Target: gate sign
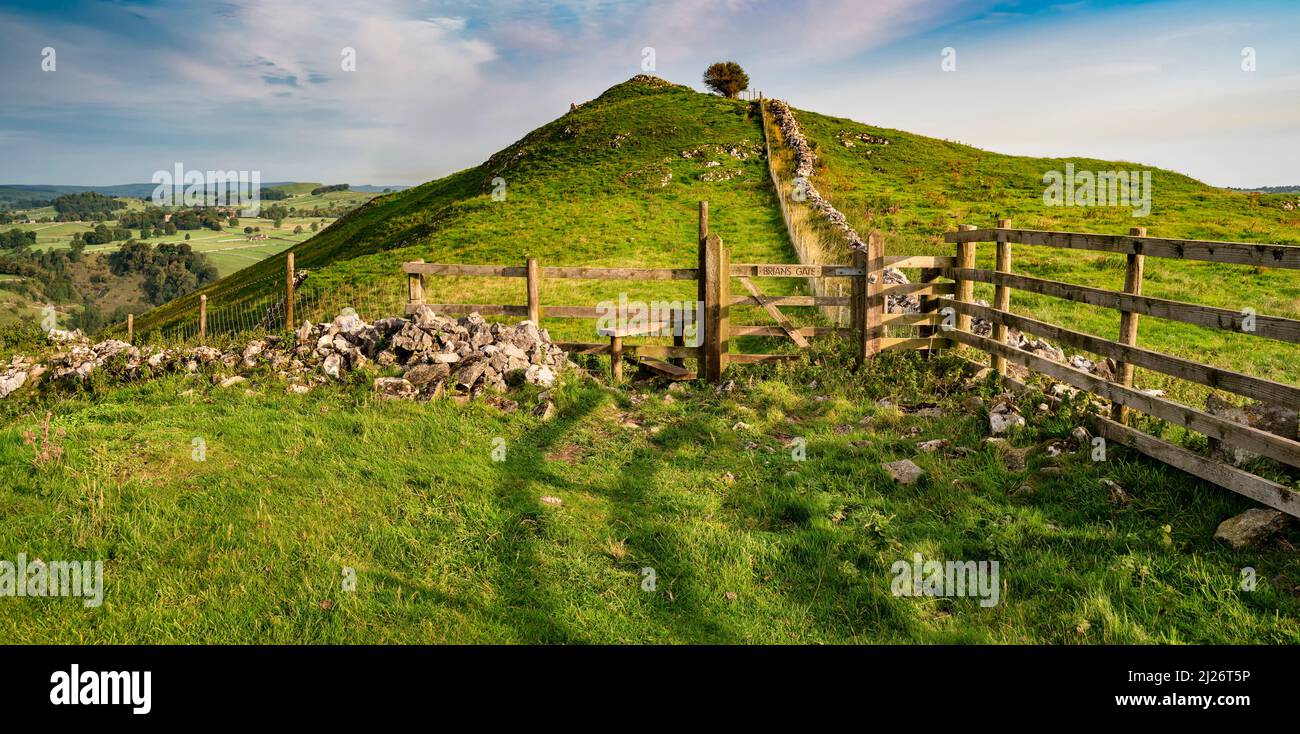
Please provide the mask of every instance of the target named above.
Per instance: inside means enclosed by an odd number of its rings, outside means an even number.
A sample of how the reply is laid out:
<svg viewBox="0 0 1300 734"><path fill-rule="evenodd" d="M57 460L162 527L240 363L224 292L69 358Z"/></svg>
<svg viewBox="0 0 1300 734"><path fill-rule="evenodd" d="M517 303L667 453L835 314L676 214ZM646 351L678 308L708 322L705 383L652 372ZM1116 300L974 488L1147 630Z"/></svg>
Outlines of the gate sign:
<svg viewBox="0 0 1300 734"><path fill-rule="evenodd" d="M817 277L822 275L822 268L818 266L780 265L760 265L757 268L757 276L786 276L809 277Z"/></svg>

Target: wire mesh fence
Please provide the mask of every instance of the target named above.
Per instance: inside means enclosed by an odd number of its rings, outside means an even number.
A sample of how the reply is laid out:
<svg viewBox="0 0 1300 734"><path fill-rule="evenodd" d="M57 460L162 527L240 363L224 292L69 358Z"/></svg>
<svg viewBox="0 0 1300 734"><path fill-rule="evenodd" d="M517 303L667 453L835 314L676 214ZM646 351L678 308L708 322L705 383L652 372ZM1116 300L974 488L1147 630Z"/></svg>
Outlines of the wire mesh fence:
<svg viewBox="0 0 1300 734"><path fill-rule="evenodd" d="M290 310L287 306L288 287L284 277L269 277L249 284L241 290L264 294L225 302L209 298L176 324L144 337L144 342L189 345L205 342L214 345L226 344L295 328L305 320L314 322L327 321L348 310L368 321L403 314L407 298L406 283L401 278L384 279L369 284L334 283L314 281L300 273L299 282L293 293L292 315L293 323L289 323Z"/></svg>

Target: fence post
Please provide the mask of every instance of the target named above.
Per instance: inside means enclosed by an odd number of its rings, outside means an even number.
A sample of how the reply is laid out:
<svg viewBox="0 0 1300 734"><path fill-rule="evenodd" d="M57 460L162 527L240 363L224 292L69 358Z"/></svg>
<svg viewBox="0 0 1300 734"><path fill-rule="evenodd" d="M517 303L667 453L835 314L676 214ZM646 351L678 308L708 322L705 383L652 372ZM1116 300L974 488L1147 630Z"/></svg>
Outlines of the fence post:
<svg viewBox="0 0 1300 734"><path fill-rule="evenodd" d="M424 282L422 273L408 273L408 306L424 303ZM424 263L425 262L421 259L412 262Z"/></svg>
<svg viewBox="0 0 1300 734"><path fill-rule="evenodd" d="M286 266L286 312L285 328L289 330L294 330L294 315L295 277L294 254L290 251L287 255Z"/></svg>
<svg viewBox="0 0 1300 734"><path fill-rule="evenodd" d="M957 269L973 269L975 265L976 253L976 246L974 242L959 242L956 247ZM956 301L968 303L973 302L974 281L967 278L957 277L956 282ZM971 316L959 313L956 319L956 330L971 332ZM970 231L976 229L974 225L963 225L958 226L959 231Z"/></svg>
<svg viewBox="0 0 1300 734"><path fill-rule="evenodd" d="M706 241L709 227L708 218L708 204L707 200L700 200L698 207L697 270L697 302L695 312L695 324L697 339L701 345L697 367L697 375L705 378L707 370L707 349L703 340L705 333L701 330L706 328L707 318L707 291L706 274L708 269Z"/></svg>
<svg viewBox="0 0 1300 734"><path fill-rule="evenodd" d="M695 297L699 302L697 306L697 314L699 309L705 302L705 240L708 235L708 201L700 201L699 206L699 234L695 249L695 260L699 265L699 271L695 285Z"/></svg>
<svg viewBox="0 0 1300 734"><path fill-rule="evenodd" d="M128 312L127 317L127 328L128 342L134 345L134 315Z"/></svg>
<svg viewBox="0 0 1300 734"><path fill-rule="evenodd" d="M611 374L612 382L616 384L621 382L623 377L623 352L622 337L615 334L611 339Z"/></svg>
<svg viewBox="0 0 1300 734"><path fill-rule="evenodd" d="M540 269L536 258L530 257L526 260L527 282L527 296L528 318L540 327Z"/></svg>
<svg viewBox="0 0 1300 734"><path fill-rule="evenodd" d="M1144 272L1144 256L1139 242L1136 253L1127 255L1127 262L1124 291L1133 295L1141 295ZM1125 345L1136 346L1139 320L1139 314L1128 311L1122 311L1121 316L1119 341ZM1116 366L1116 379L1126 387L1132 387L1134 376L1134 368L1131 364L1120 362ZM1128 407L1118 404L1111 404L1111 419L1124 424L1128 423ZM1132 227L1129 234L1134 237L1145 237L1147 233L1146 227Z"/></svg>
<svg viewBox="0 0 1300 734"><path fill-rule="evenodd" d="M729 257L720 237L714 234L706 236L705 301L706 320L704 339L706 380L719 383L729 361L729 317L731 296L730 291Z"/></svg>
<svg viewBox="0 0 1300 734"><path fill-rule="evenodd" d="M997 237L995 270L999 272L1010 273L1012 266L1011 246L1006 233L999 233ZM993 308L1002 311L1009 311L1010 299L1010 288L1001 284L996 284ZM1001 344L1005 344L1007 335L1007 325L996 321L992 326L994 340ZM1005 375L1007 371L1007 363L1006 358L994 355L992 359L992 366L998 374ZM1011 229L1011 219L1002 219L997 222L998 229Z"/></svg>
<svg viewBox="0 0 1300 734"><path fill-rule="evenodd" d="M201 345L206 345L207 323L207 295L201 295L199 301L199 340Z"/></svg>
<svg viewBox="0 0 1300 734"><path fill-rule="evenodd" d="M852 267L861 269L864 274L860 277L855 276L851 281L849 315L849 327L856 333L865 334L863 320L866 313L865 303L866 297L866 283L870 275L867 262L867 253L859 250L853 250L851 263ZM865 342L865 336L860 340Z"/></svg>
<svg viewBox="0 0 1300 734"><path fill-rule="evenodd" d="M868 234L864 268L863 285L864 294L861 306L862 342L862 355L864 360L880 352L880 342L887 299L884 293L884 245L883 234L878 231L873 231ZM873 283L870 277L871 273L877 275Z"/></svg>

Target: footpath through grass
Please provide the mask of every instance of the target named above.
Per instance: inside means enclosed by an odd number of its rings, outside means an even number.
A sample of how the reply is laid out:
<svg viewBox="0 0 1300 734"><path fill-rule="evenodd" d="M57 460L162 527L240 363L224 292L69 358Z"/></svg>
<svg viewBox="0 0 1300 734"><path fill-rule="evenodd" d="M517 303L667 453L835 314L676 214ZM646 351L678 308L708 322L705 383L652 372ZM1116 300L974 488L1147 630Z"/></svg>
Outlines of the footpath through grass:
<svg viewBox="0 0 1300 734"><path fill-rule="evenodd" d="M609 388L595 380L570 378L556 393L560 413L547 423L527 414L534 393L515 393L524 409L509 415L483 404L381 402L372 397L367 376L295 397L273 376L222 390L206 376L177 376L118 389L92 382L85 394L0 404L0 559L105 560L104 606L89 610L77 599L0 597L0 639L15 643L687 643L1173 643L1300 643L1300 534L1293 530L1260 551L1230 551L1211 540L1216 523L1250 505L1243 499L1115 447L1103 464L1076 452L1050 460L1042 448L1081 422L1069 415L1039 415L1004 447L985 443L986 409L960 403L992 392L969 382L965 362L886 353L871 369L853 376L841 354L830 349L786 367L734 367L735 391L719 395L711 386ZM999 604L984 608L976 598L894 597L892 566L919 553L927 560L999 561ZM49 410L63 459L37 467L21 436ZM910 457L928 472L918 485L901 488L885 476L880 462ZM954 442L945 452L919 453L917 443L940 437ZM1132 499L1115 501L1101 479L1119 482ZM1242 573L1252 567L1258 587L1242 591ZM938 417L910 412L937 399ZM347 568L355 569L355 591L342 588ZM648 569L654 569L654 591L644 590Z"/></svg>

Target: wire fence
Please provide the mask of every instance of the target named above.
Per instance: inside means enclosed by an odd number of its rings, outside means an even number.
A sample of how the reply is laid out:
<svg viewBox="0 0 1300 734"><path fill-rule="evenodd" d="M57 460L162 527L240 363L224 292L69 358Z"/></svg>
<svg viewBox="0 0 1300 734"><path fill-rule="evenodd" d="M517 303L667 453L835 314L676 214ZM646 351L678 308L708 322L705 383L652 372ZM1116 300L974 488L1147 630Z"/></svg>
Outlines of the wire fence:
<svg viewBox="0 0 1300 734"><path fill-rule="evenodd" d="M245 289L266 294L249 298L239 298L228 303L209 298L204 307L195 306L192 313L177 323L143 337L142 342L187 345L205 342L214 345L228 344L296 328L305 320L315 322L328 321L349 310L367 321L403 314L407 297L406 282L398 277L361 285L314 281L299 270L300 278L293 297L293 324L287 322L289 311L286 307L287 284L284 277L270 277L248 284Z"/></svg>

